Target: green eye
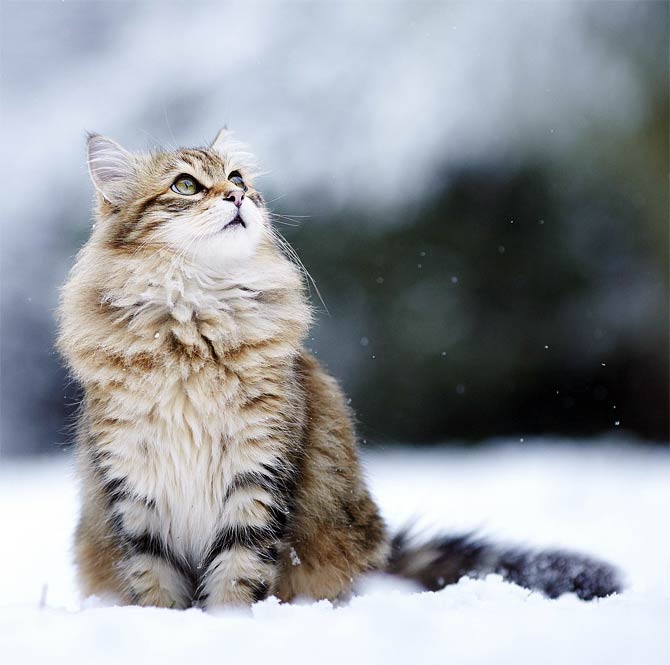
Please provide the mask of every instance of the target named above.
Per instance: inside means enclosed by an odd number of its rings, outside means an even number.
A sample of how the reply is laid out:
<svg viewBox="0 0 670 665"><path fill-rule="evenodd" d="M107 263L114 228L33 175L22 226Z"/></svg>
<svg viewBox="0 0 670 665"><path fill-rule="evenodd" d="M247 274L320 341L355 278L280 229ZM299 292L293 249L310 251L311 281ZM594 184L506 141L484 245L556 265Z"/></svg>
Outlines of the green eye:
<svg viewBox="0 0 670 665"><path fill-rule="evenodd" d="M171 190L182 195L189 196L196 194L203 188L193 177L186 175L180 175L171 186Z"/></svg>
<svg viewBox="0 0 670 665"><path fill-rule="evenodd" d="M239 172L234 170L229 177L229 181L231 182L245 191L248 191L248 188Z"/></svg>

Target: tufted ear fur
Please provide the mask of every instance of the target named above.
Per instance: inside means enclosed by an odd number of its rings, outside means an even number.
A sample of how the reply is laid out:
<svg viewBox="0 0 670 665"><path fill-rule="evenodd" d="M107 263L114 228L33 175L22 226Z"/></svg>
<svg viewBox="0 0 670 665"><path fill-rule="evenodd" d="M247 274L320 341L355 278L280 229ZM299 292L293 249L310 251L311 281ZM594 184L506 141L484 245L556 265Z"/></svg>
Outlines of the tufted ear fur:
<svg viewBox="0 0 670 665"><path fill-rule="evenodd" d="M225 125L217 134L217 135L211 144L210 149L221 153L225 153L229 147L232 141L232 132L228 130L228 129Z"/></svg>
<svg viewBox="0 0 670 665"><path fill-rule="evenodd" d="M230 170L238 170L242 171L246 179L252 179L260 175L257 163L253 155L247 149L245 145L236 139L233 132L224 126L218 133L216 137L209 147L210 150L215 151L222 156Z"/></svg>
<svg viewBox="0 0 670 665"><path fill-rule="evenodd" d="M95 134L90 134L87 142L89 174L96 189L111 204L119 204L126 200L129 192L136 185L137 175L134 156L111 139Z"/></svg>

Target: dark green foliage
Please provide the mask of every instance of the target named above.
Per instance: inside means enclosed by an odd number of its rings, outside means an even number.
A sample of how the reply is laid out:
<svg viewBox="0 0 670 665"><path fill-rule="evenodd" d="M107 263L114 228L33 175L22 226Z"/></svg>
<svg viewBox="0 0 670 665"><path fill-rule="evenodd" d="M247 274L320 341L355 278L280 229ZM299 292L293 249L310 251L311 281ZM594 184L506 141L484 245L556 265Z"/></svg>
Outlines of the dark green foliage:
<svg viewBox="0 0 670 665"><path fill-rule="evenodd" d="M418 206L398 212L395 225L358 217L355 209L309 223L286 235L293 241L323 294L332 316L322 315L313 344L322 360L343 379L353 399L363 434L375 440L441 441L455 437L474 440L489 436L554 432L577 435L628 429L651 439L668 440L667 302L663 305L663 273L653 268L656 261L644 209L632 205L629 194L595 179L575 184L570 177L537 164L511 166L491 163L444 174L444 190L428 193ZM636 302L647 287L653 302ZM632 322L627 315L634 311L639 318Z"/></svg>

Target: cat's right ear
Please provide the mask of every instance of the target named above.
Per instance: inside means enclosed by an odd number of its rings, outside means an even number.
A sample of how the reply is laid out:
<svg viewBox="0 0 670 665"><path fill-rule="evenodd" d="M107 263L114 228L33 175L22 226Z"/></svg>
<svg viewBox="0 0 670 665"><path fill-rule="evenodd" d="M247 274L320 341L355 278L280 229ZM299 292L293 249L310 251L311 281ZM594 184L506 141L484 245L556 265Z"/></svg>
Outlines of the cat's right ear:
<svg viewBox="0 0 670 665"><path fill-rule="evenodd" d="M110 203L117 205L127 199L128 193L133 187L136 177L136 173L133 155L111 139L95 134L89 134L87 144L87 154L88 166L91 179L97 191Z"/></svg>

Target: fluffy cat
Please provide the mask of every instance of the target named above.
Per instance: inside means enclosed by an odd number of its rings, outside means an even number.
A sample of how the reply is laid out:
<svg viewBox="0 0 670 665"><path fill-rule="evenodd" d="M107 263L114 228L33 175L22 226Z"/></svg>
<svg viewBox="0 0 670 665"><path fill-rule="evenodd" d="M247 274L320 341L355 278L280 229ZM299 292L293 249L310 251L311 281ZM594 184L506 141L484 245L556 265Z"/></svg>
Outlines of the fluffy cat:
<svg viewBox="0 0 670 665"><path fill-rule="evenodd" d="M121 603L181 608L249 604L272 594L286 602L298 597L346 599L359 576L369 571L384 571L417 581L426 588L437 589L467 574L502 573L506 578L554 596L570 590L587 599L619 590L617 574L609 565L560 551L531 553L496 547L461 535L413 545L404 533L391 538L362 478L352 417L339 386L302 346L312 318L301 275L271 223L260 193L255 189L253 160L223 130L210 147L140 154L128 152L111 140L94 134L88 138L88 165L97 194L96 223L62 291L58 347L85 393L79 417L77 444L78 471L82 487L80 520L76 534L76 560L82 593L116 597Z"/></svg>

